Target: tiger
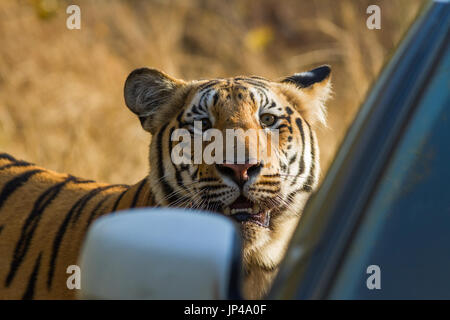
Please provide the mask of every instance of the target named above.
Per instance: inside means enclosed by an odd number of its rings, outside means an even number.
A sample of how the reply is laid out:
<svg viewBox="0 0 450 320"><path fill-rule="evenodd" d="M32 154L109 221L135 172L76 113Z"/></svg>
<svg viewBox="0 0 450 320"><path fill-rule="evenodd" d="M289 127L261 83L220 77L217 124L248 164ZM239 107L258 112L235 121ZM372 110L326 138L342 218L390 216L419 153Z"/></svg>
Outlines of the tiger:
<svg viewBox="0 0 450 320"><path fill-rule="evenodd" d="M124 82L124 103L138 118L143 129L150 133L149 160L150 169L143 179L133 185L101 183L67 174L55 172L0 152L0 299L77 299L76 290L69 290L66 284L68 266L76 265L83 242L90 225L100 217L136 207L178 207L209 211L227 216L236 224L242 239L242 296L247 299L260 299L265 297L277 272L291 237L301 217L305 203L318 184L320 172L319 148L316 133L318 127L326 124L326 103L331 91L331 68L327 64L309 71L298 73L275 81L255 76L241 76L188 81L174 78L159 70L144 67L132 71ZM211 128L224 132L228 129L257 129L264 134L278 130L278 143L271 158L262 158L257 161L206 163L175 163L171 157L173 149L178 143L172 139L173 131L184 128L193 135L195 121L201 122L203 130ZM246 155L255 149L255 144L245 141Z"/></svg>

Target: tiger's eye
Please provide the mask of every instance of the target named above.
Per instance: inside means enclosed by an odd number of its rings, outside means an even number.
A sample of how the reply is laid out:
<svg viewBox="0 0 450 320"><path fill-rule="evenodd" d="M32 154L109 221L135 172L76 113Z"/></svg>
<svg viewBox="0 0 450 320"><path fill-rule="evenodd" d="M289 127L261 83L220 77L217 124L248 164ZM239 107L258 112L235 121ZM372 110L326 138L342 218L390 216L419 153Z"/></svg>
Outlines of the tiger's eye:
<svg viewBox="0 0 450 320"><path fill-rule="evenodd" d="M271 126L275 123L276 119L277 118L273 115L267 113L260 116L261 123L266 126Z"/></svg>

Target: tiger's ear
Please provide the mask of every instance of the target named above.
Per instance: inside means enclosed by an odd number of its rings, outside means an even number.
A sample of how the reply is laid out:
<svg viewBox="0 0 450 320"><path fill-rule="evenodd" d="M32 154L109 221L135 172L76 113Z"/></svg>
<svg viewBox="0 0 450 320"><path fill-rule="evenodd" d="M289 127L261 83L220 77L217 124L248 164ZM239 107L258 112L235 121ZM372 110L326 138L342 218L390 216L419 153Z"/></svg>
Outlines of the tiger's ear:
<svg viewBox="0 0 450 320"><path fill-rule="evenodd" d="M326 125L326 112L325 103L331 93L331 68L327 64L306 72L297 73L284 79L280 82L291 84L297 89L301 91L302 103L299 104L300 112L304 113L307 119L312 123L319 122Z"/></svg>
<svg viewBox="0 0 450 320"><path fill-rule="evenodd" d="M165 113L165 108L176 94L177 91L184 85L183 81L172 78L164 73L155 69L144 68L140 68L131 72L127 78L124 87L124 96L127 107L138 116L143 128L153 134L158 127L158 114Z"/></svg>

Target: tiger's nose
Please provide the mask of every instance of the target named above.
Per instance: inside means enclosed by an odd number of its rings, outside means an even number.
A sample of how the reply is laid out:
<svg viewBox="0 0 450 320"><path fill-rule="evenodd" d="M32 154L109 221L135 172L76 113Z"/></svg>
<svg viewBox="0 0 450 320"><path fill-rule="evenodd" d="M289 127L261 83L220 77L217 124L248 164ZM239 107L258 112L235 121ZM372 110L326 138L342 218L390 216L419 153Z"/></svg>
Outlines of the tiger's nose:
<svg viewBox="0 0 450 320"><path fill-rule="evenodd" d="M238 185L242 187L245 182L249 180L250 177L258 175L260 173L262 166L260 162L254 164L249 163L241 164L231 164L227 163L221 164L216 164L218 171L224 175L229 177L233 179Z"/></svg>

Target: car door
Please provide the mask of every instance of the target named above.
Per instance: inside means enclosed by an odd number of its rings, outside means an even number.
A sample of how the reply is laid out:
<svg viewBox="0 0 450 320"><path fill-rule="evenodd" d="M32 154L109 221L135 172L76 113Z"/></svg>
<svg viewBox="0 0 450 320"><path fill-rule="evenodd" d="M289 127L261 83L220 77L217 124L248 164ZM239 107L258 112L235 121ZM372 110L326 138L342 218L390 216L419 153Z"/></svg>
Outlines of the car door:
<svg viewBox="0 0 450 320"><path fill-rule="evenodd" d="M450 53L449 48L450 2L435 1L415 23L377 82L360 111L319 191L310 201L294 237L270 296L272 298L297 299L367 299L450 298L450 206ZM367 283L375 272L381 284L379 289Z"/></svg>

